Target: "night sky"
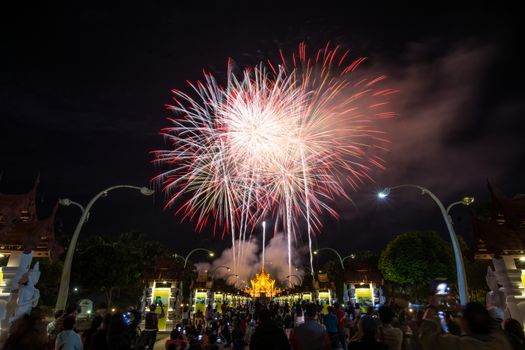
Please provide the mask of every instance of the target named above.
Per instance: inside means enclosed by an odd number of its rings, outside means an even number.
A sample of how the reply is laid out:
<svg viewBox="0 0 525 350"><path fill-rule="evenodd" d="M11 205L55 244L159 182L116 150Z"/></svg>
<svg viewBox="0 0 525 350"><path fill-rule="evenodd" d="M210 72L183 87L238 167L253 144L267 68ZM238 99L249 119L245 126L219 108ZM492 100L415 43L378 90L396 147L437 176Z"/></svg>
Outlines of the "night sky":
<svg viewBox="0 0 525 350"><path fill-rule="evenodd" d="M341 214L340 220L325 217L325 229L317 238L316 245L337 247L343 254L359 249L379 250L397 234L410 230L435 229L444 232L445 228L436 205L415 190L399 190L386 202L379 202L374 193L383 186L410 183L427 186L447 204L469 194L481 202L488 200L487 180L508 196L524 192L525 154L524 121L523 22L517 10L510 8L483 8L477 3L474 12L447 14L438 7L426 10L398 5L342 8L336 3L325 1L312 5L259 5L250 9L245 3L222 1L199 6L179 5L179 1L148 1L107 5L107 1L76 1L68 5L49 2L3 12L8 29L3 38L0 120L0 193L27 192L40 173L39 202L41 216L47 216L58 198L67 197L84 204L100 190L115 184L147 185L156 172L149 151L165 147L158 130L168 125L164 105L170 102L172 88L186 89L185 81L201 79L203 67L218 76L224 74L228 57L232 57L239 66L254 64L267 57L275 58L279 49L290 52L303 40L311 49L321 47L328 41L351 49L352 57L369 56L363 70L387 75L391 86L401 90L394 102L398 117L383 124L392 141L385 171L374 171L375 183L364 184L357 193L351 192L353 203L341 201L333 205ZM133 191L120 190L97 202L82 235L99 234L114 235L131 230L140 231L171 246L182 254L199 245L220 249L229 244L207 231L195 234L190 223L181 223L171 210L164 211L162 193L148 199ZM71 234L80 214L75 207L58 209L56 227L57 234ZM459 231L468 240L470 236L469 210L459 207L452 212Z"/></svg>

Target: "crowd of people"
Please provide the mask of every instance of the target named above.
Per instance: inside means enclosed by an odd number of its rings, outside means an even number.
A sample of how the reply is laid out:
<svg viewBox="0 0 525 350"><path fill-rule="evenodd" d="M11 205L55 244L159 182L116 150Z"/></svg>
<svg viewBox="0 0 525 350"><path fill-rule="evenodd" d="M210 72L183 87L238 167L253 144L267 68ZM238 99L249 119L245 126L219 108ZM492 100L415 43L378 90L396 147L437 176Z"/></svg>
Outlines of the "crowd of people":
<svg viewBox="0 0 525 350"><path fill-rule="evenodd" d="M291 304L252 302L234 307L222 305L220 312L209 305L204 312L195 313L192 317L183 317L180 323L174 325L164 345L165 350L217 350L222 349L249 350L326 350L330 349L357 350L361 349L394 350L470 350L525 350L525 337L522 324L515 319L505 319L501 310L488 310L480 303L469 303L458 313L444 312L432 304L425 309L401 309L393 305L362 309L351 304L344 306L337 304L328 307L304 301ZM46 324L38 310L17 320L12 326L10 335L2 349L9 350L37 350L41 349L70 350L151 350L157 342L158 321L165 316L162 306L160 314L156 312L157 305L152 305L144 314L132 309L123 312L111 312L93 317L90 327L81 332L76 329L76 305L65 310L56 312L54 320Z"/></svg>

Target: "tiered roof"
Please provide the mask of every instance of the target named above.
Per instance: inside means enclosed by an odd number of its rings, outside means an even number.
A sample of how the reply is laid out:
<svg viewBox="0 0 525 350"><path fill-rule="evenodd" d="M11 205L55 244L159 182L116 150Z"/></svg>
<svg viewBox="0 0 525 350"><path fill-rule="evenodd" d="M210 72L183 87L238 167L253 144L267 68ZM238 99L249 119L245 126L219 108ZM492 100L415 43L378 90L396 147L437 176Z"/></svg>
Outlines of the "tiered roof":
<svg viewBox="0 0 525 350"><path fill-rule="evenodd" d="M56 206L49 217L41 220L38 217L36 209L36 192L39 182L37 178L33 187L28 193L22 194L8 194L0 193L0 253L7 254L17 251L34 251L34 256L39 257L46 257L55 256L61 252L61 248L55 243L54 226L54 219L56 210Z"/></svg>
<svg viewBox="0 0 525 350"><path fill-rule="evenodd" d="M344 278L345 283L369 283L371 282L379 284L383 284L383 277L381 273L377 267L365 260L352 260L349 264L349 266L345 269Z"/></svg>
<svg viewBox="0 0 525 350"><path fill-rule="evenodd" d="M144 279L147 281L177 280L180 280L183 272L181 267L174 258L166 257L157 257L152 265L149 265L144 272Z"/></svg>
<svg viewBox="0 0 525 350"><path fill-rule="evenodd" d="M472 215L473 234L475 249L475 258L482 259L488 259L495 255L498 256L504 254L523 254L525 251L525 195L517 195L512 198L508 198L496 193L489 184L489 189L491 196L491 200L488 215L484 216L480 215Z"/></svg>
<svg viewBox="0 0 525 350"><path fill-rule="evenodd" d="M265 297L273 297L277 295L280 291L280 289L274 287L275 280L271 278L269 273L265 272L263 264L260 273L256 273L256 278L251 280L251 288L248 288L244 291L254 298Z"/></svg>

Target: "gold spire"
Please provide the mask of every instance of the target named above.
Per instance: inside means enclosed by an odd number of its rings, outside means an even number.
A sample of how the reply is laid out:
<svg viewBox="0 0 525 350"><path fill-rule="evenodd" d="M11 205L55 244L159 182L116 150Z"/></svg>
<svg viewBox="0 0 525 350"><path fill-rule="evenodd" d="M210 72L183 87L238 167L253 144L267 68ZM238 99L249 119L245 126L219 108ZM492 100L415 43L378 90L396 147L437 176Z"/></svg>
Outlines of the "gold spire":
<svg viewBox="0 0 525 350"><path fill-rule="evenodd" d="M264 265L262 265L260 273L256 274L256 278L251 280L251 288L246 289L245 291L250 294L253 298L266 297L272 298L281 291L277 288L274 288L275 280L270 278L270 274L264 271Z"/></svg>

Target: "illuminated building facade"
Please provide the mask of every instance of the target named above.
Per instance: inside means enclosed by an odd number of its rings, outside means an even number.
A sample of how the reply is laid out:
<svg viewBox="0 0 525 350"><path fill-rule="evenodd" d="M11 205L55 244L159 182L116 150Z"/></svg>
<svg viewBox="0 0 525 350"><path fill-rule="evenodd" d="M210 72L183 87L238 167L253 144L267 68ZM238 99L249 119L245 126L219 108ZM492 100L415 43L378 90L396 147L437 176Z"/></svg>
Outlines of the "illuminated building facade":
<svg viewBox="0 0 525 350"><path fill-rule="evenodd" d="M256 274L256 278L251 280L251 288L246 289L245 292L249 294L253 298L272 298L276 296L281 290L275 287L275 280L270 278L270 274L264 271L264 264L261 269L261 272Z"/></svg>
<svg viewBox="0 0 525 350"><path fill-rule="evenodd" d="M159 319L158 324L159 330L163 331L171 329L175 320L177 313L181 308L180 304L182 299L179 284L181 276L181 271L180 266L174 259L167 257L156 258L154 263L144 272L144 281L146 285L142 308L144 310L153 304L157 305L155 312L161 314L161 309L160 304L162 303L166 317Z"/></svg>
<svg viewBox="0 0 525 350"><path fill-rule="evenodd" d="M344 277L344 286L343 301L357 304L364 310L372 306L383 303L384 299L381 287L380 287L383 283L383 278L380 272L365 261L352 261L350 265L345 272Z"/></svg>

